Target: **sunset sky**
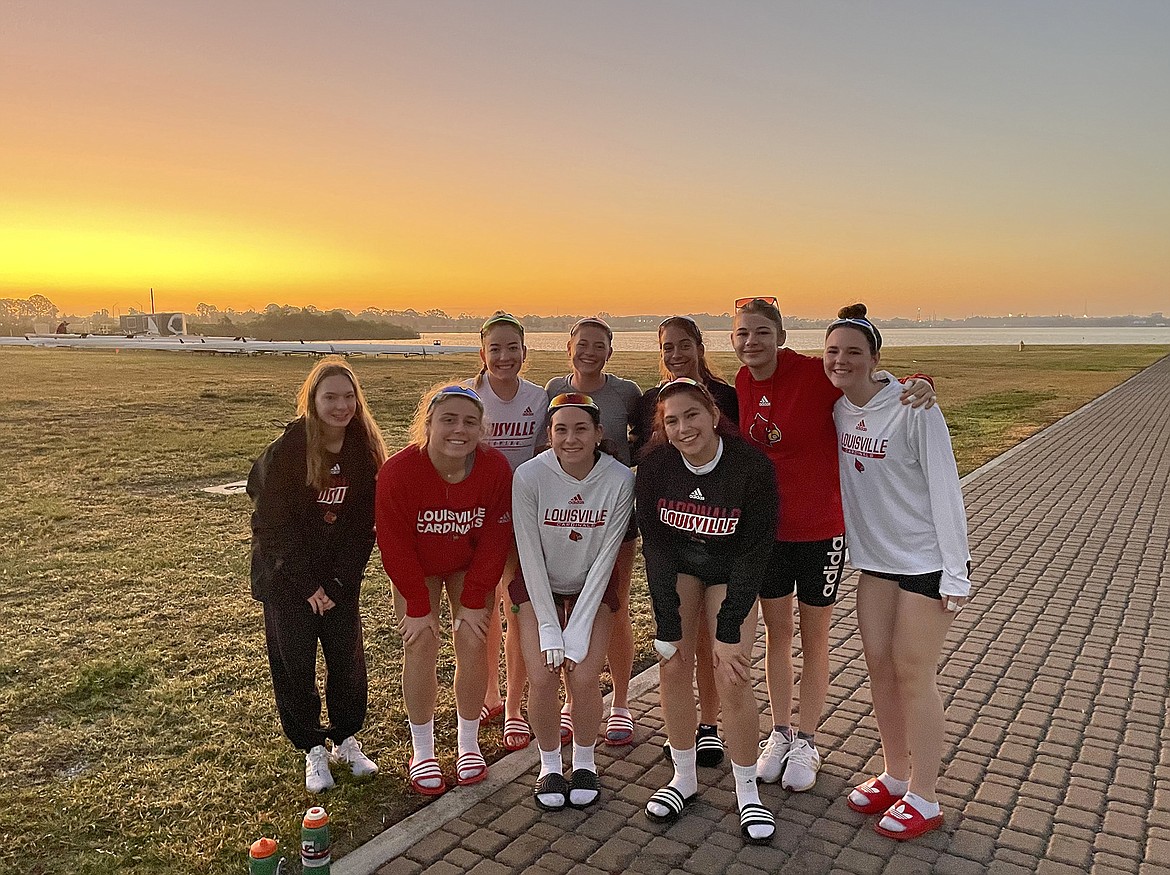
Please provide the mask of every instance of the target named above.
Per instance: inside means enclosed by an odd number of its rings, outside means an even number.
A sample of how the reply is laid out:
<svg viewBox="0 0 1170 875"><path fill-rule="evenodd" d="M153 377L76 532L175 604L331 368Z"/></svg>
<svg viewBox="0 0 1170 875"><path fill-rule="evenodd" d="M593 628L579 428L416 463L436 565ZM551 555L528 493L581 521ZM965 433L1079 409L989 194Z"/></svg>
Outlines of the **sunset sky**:
<svg viewBox="0 0 1170 875"><path fill-rule="evenodd" d="M1170 307L1170 2L1043 0L828 2L531 2L167 0L6 0L0 7L0 298L44 294L69 313L149 308L150 286L161 310L194 309L198 301L241 310L274 302L322 307L442 308L450 313L722 312L744 294L776 294L788 314L823 318L847 300L865 299L874 315L1042 313L1145 313Z"/></svg>

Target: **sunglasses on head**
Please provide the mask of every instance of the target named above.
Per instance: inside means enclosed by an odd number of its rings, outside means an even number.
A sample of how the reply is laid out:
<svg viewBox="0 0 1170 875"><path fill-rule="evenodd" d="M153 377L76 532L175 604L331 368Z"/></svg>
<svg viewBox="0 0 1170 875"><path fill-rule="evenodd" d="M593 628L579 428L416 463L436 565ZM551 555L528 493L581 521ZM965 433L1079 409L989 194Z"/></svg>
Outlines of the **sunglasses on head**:
<svg viewBox="0 0 1170 875"><path fill-rule="evenodd" d="M658 329L660 329L671 323L678 322L685 322L692 326L697 330L699 330L697 324L693 318L683 315L676 315L665 318L660 324Z"/></svg>
<svg viewBox="0 0 1170 875"><path fill-rule="evenodd" d="M736 299L734 303L734 310L739 311L753 303L758 302L778 309L778 301L776 297L768 296L755 296Z"/></svg>
<svg viewBox="0 0 1170 875"><path fill-rule="evenodd" d="M594 400L589 395L581 393L571 392L569 393L563 393L555 396L549 404L548 410L550 413L557 409L565 407L575 407L600 411Z"/></svg>
<svg viewBox="0 0 1170 875"><path fill-rule="evenodd" d="M428 403L428 409L432 408L441 400L451 396L464 397L474 402L482 412L483 406L482 399L474 390L468 387L457 385L451 385L444 387L434 394Z"/></svg>

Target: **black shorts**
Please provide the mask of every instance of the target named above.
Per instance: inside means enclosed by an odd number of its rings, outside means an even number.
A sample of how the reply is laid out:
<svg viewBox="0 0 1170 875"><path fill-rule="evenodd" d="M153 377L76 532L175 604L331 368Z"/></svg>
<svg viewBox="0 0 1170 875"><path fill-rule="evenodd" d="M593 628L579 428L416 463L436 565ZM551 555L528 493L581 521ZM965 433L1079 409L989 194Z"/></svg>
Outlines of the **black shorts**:
<svg viewBox="0 0 1170 875"><path fill-rule="evenodd" d="M861 574L897 583L901 590L908 592L922 595L935 600L941 599L940 584L943 570L921 574L900 574L874 571L870 570L861 570Z"/></svg>
<svg viewBox="0 0 1170 875"><path fill-rule="evenodd" d="M826 607L835 603L842 575L845 549L845 536L844 534L829 539L805 542L774 542L771 564L760 588L760 599L785 598L795 592L800 603L818 607Z"/></svg>
<svg viewBox="0 0 1170 875"><path fill-rule="evenodd" d="M639 536L639 531L637 519L635 514L631 512L630 518L622 543L627 543L636 540Z"/></svg>

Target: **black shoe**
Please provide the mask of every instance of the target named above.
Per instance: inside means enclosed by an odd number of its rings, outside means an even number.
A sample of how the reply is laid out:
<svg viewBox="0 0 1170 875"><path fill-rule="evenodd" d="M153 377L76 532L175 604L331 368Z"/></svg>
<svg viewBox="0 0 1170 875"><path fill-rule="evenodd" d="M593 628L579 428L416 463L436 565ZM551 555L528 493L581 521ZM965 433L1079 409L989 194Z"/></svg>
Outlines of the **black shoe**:
<svg viewBox="0 0 1170 875"><path fill-rule="evenodd" d="M724 759L725 749L723 741L719 737L717 728L713 725L699 724L696 735L696 765L710 768L718 766Z"/></svg>
<svg viewBox="0 0 1170 875"><path fill-rule="evenodd" d="M536 805L544 811L559 811L564 809L567 803L570 790L570 786L562 774L556 773L551 773L539 779L533 791ZM540 795L551 795L560 797L560 803L546 803L540 799Z"/></svg>
<svg viewBox="0 0 1170 875"><path fill-rule="evenodd" d="M600 796L600 786L598 776L595 772L584 768L573 770L570 780L570 791L567 804L572 808L579 809L584 809L597 803ZM584 794L591 793L586 802L575 802L572 797L573 792L580 796Z"/></svg>

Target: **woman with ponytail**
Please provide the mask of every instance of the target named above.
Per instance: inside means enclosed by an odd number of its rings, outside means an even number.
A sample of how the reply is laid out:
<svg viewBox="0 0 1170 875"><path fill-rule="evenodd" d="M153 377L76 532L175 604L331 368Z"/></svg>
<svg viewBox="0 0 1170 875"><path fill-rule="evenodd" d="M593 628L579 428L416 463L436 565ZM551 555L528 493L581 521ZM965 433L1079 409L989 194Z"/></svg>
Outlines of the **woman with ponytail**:
<svg viewBox="0 0 1170 875"><path fill-rule="evenodd" d="M912 839L938 827L943 819L936 793L944 739L945 714L935 679L942 646L955 614L967 604L970 591L966 514L948 428L938 407L914 409L899 403L902 387L890 373L878 370L882 338L862 303L843 308L826 331L824 370L832 384L844 393L834 406L843 507L852 565L861 571L857 591L857 614L885 763L884 773L856 787L847 798L849 806L860 813L882 815L874 830L896 840Z"/></svg>
<svg viewBox="0 0 1170 875"><path fill-rule="evenodd" d="M498 310L481 327L481 371L469 384L482 400L488 425L486 443L503 453L513 470L534 457L537 444L544 440L547 400L544 389L520 376L527 354L522 323L508 312ZM502 738L504 749L514 751L527 747L532 737L531 729L521 712L527 676L518 634L513 622L517 618L507 589L518 568L517 554L514 547L510 552L492 605L487 638L487 692L480 718L485 722L495 719L503 712L504 720ZM506 677L506 695L501 703L499 691L499 654L503 640ZM505 636L499 608L501 596L508 628Z"/></svg>

